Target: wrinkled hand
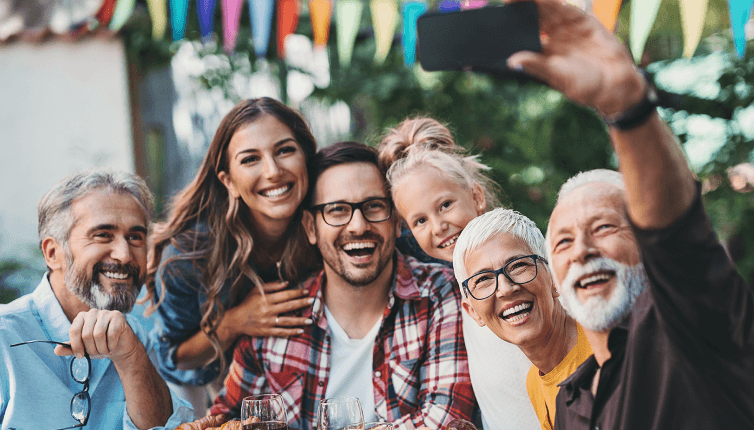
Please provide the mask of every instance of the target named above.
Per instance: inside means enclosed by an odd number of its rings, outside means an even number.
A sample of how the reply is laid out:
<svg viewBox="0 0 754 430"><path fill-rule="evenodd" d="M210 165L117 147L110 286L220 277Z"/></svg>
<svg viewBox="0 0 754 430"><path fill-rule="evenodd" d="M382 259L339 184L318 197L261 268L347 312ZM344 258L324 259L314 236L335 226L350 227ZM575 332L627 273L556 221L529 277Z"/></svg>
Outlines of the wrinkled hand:
<svg viewBox="0 0 754 430"><path fill-rule="evenodd" d="M225 319L234 338L242 334L259 337L266 336L287 337L299 334L304 330L295 327L311 324L311 320L303 317L286 316L285 314L311 305L313 300L307 297L308 291L301 289L283 290L289 285L285 282L272 282L264 285L264 295L256 289L252 290L240 304L228 311Z"/></svg>
<svg viewBox="0 0 754 430"><path fill-rule="evenodd" d="M108 357L116 364L133 356L144 349L142 344L129 325L125 317L121 312L92 309L86 312L79 313L73 321L69 332L71 348L67 348L60 346L55 347L55 354L62 356L69 355L74 355L79 358L83 357L85 352L92 358L99 358Z"/></svg>
<svg viewBox="0 0 754 430"><path fill-rule="evenodd" d="M534 0L538 9L540 30L547 35L542 39L542 53L522 51L510 56L507 64L511 69L523 71L538 78L576 102L595 108L603 114L608 115L623 111L639 103L646 91L646 82L638 71L627 48L599 22L596 17L560 0ZM509 3L523 0L504 0Z"/></svg>

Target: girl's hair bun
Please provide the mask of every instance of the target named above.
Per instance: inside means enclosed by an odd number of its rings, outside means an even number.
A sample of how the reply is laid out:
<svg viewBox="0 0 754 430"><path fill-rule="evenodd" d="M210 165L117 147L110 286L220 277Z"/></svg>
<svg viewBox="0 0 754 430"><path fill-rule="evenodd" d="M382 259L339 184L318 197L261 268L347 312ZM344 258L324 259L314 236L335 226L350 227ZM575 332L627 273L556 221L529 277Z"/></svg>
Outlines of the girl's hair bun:
<svg viewBox="0 0 754 430"><path fill-rule="evenodd" d="M425 117L415 117L403 121L395 128L388 130L379 145L379 166L385 172L394 162L415 152L429 149L452 153L462 152L463 148L455 144L451 133L445 125L434 119Z"/></svg>

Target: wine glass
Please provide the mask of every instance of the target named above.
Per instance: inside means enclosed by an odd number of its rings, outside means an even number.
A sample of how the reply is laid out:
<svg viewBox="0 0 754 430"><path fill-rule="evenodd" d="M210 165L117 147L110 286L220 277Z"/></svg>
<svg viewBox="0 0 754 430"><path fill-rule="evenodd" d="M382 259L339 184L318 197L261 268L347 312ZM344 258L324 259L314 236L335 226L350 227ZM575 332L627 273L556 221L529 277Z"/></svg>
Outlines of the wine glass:
<svg viewBox="0 0 754 430"><path fill-rule="evenodd" d="M241 407L241 420L244 430L287 430L287 426L286 413L282 397L278 394L264 394L262 395L256 395L244 398Z"/></svg>
<svg viewBox="0 0 754 430"><path fill-rule="evenodd" d="M363 426L363 416L361 407L358 399L354 397L341 397L322 400L319 405L318 414L318 430L330 430L361 429Z"/></svg>

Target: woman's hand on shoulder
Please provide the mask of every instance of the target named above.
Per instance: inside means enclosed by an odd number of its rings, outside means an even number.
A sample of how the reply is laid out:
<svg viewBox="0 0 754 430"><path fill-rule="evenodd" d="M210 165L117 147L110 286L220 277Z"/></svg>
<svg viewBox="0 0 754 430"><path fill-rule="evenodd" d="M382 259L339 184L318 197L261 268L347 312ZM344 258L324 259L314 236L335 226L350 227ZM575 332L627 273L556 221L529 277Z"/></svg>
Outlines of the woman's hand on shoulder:
<svg viewBox="0 0 754 430"><path fill-rule="evenodd" d="M241 335L260 337L272 336L279 337L287 337L303 333L300 327L313 323L309 318L288 315L294 311L306 308L313 303L313 299L308 297L308 290L300 289L285 289L289 284L285 282L271 282L263 285L264 295L257 289L252 290L241 303L227 311L222 324L229 332L230 342Z"/></svg>

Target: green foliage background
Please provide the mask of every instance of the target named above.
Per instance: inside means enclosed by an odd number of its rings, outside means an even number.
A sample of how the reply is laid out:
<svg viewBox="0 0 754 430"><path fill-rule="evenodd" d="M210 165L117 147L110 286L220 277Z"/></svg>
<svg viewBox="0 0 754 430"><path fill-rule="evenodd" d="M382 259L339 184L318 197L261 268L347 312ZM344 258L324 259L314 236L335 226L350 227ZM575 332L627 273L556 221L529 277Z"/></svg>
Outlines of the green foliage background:
<svg viewBox="0 0 754 430"><path fill-rule="evenodd" d="M345 69L338 66L335 30L331 29L329 45L332 83L328 88L315 90L311 97L328 102L345 101L351 109L353 139L375 145L384 131L409 116L426 115L445 122L454 133L459 143L476 153L492 168L490 175L501 186L504 204L529 216L544 230L559 187L565 179L582 170L616 166L605 127L593 111L567 101L557 93L539 84L497 80L485 75L460 72L427 73L404 66L400 39L396 38L388 59L381 66L373 63L375 48L368 7L365 7L351 65ZM712 160L697 172L701 181L718 185L703 197L719 236L725 241L735 237L739 269L750 280L754 272L754 194L734 191L726 179L728 167L752 160L754 141L748 138L732 115L754 102L754 56L749 48L745 60L736 59L733 53L726 0L711 0L705 23L704 40L695 54L700 57L721 50L730 54L730 64L719 78L720 92L715 99L704 99L691 94L663 93L673 107L662 111L684 144L688 138L683 125L689 115L705 115L727 121L727 140ZM677 0L664 0L645 51L643 66L662 59L650 68L655 72L681 57L683 41ZM150 37L150 25L143 3L139 0L139 10L124 32L131 60L145 68L166 65L177 46L166 40L154 42ZM237 52L254 60L247 8L243 7ZM222 87L230 98L239 97L229 88L230 74L213 71L202 78L207 87ZM631 2L625 1L620 14L616 34L627 41ZM188 39L199 40L195 10L190 10L186 35ZM305 9L296 32L312 37L311 26ZM269 51L274 70L283 71L286 66L272 57L276 51L272 36ZM219 40L207 47L204 54L223 55ZM217 10L215 29L222 29L221 16Z"/></svg>

